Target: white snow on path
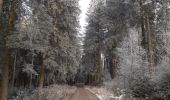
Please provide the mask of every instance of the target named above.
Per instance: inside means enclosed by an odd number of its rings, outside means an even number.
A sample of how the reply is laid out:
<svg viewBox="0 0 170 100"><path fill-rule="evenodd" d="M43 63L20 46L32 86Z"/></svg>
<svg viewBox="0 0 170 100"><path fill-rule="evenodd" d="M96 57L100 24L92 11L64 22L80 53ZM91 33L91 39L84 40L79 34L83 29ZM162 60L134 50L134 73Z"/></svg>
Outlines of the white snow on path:
<svg viewBox="0 0 170 100"><path fill-rule="evenodd" d="M94 94L96 94L96 97L97 95L99 99L102 100L125 100L124 97L124 95L116 96L113 94L113 91L109 90L104 87L97 87L87 86L84 88L88 90Z"/></svg>
<svg viewBox="0 0 170 100"><path fill-rule="evenodd" d="M13 99L10 100L43 100L44 97L47 100L70 100L71 96L75 93L78 88L76 86L60 85L53 85L51 86L50 86L40 89L33 91L31 95L30 94L26 95L27 94L23 95L19 95ZM109 90L103 86L84 86L84 89L86 89L97 96L100 100L133 100L131 99L123 99L123 96L125 95L115 96L113 93L113 91ZM35 98L40 98L38 99Z"/></svg>

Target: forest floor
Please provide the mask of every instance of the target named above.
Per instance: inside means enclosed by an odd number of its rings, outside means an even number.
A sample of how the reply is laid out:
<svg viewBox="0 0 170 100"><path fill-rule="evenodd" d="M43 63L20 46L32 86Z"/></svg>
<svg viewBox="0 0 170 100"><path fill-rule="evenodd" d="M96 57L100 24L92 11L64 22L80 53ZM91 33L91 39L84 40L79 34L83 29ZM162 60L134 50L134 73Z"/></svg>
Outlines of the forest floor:
<svg viewBox="0 0 170 100"><path fill-rule="evenodd" d="M24 96L17 96L19 97L12 100L122 100L118 98L120 97L118 97L114 96L114 95L113 91L110 90L103 86L88 86L80 87L64 85L51 85L53 86L49 86L42 89L38 89L33 92L32 93L31 95L27 95L23 97ZM113 99L116 98L118 99ZM21 97L23 98L20 98ZM75 99L76 98L78 99Z"/></svg>
<svg viewBox="0 0 170 100"><path fill-rule="evenodd" d="M76 92L70 97L70 100L99 100L99 98L94 94L88 90L82 87L83 88L77 88Z"/></svg>

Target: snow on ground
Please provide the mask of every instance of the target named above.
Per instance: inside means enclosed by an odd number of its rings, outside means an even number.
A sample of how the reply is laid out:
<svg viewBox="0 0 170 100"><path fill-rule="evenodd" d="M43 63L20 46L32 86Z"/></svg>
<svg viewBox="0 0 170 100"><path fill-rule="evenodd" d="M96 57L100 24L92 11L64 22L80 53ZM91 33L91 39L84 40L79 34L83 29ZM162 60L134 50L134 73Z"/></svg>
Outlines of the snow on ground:
<svg viewBox="0 0 170 100"><path fill-rule="evenodd" d="M89 90L91 92L97 95L100 100L125 100L124 97L124 95L123 94L119 96L115 96L112 90L109 89L103 86L97 87L99 86L96 87L88 86L84 87Z"/></svg>
<svg viewBox="0 0 170 100"><path fill-rule="evenodd" d="M42 89L36 90L31 94L33 95L29 95L22 97L24 96L18 96L14 99L11 100L69 100L69 99L75 92L77 88L78 87L73 86L63 85L53 85ZM125 99L121 99L123 95L118 96L114 96L113 91L106 88L107 87L101 86L85 86L84 88L88 90L97 96L101 100L123 100Z"/></svg>
<svg viewBox="0 0 170 100"><path fill-rule="evenodd" d="M18 96L14 99L11 100L69 100L70 96L76 91L77 87L73 86L72 87L67 85L53 85L42 89L38 89L33 92L32 95L28 95L23 97L23 96L20 95Z"/></svg>
<svg viewBox="0 0 170 100"><path fill-rule="evenodd" d="M98 87L86 86L85 88L89 90L91 92L95 94L100 98L103 100L108 100L108 98L110 98L114 97L114 95L112 91L107 89L103 86Z"/></svg>

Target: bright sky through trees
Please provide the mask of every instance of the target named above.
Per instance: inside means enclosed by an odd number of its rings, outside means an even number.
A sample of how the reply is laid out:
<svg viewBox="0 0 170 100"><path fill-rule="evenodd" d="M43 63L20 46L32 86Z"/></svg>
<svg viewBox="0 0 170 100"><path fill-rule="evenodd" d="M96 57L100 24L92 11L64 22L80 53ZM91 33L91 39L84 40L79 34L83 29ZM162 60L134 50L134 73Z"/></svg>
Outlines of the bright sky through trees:
<svg viewBox="0 0 170 100"><path fill-rule="evenodd" d="M81 11L82 11L80 15L80 27L81 25L80 33L84 33L85 29L84 27L87 23L86 20L86 16L87 18L86 13L87 11L91 0L80 0L80 3L79 1Z"/></svg>

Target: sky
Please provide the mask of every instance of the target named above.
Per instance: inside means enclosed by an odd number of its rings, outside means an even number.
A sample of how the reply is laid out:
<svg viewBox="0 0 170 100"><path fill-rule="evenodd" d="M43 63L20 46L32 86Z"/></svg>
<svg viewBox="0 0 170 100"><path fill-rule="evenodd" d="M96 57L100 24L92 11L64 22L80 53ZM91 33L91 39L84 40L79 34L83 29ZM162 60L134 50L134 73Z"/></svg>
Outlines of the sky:
<svg viewBox="0 0 170 100"><path fill-rule="evenodd" d="M81 11L82 11L80 15L80 23L81 29L80 30L80 34L83 34L85 31L85 25L87 24L86 19L87 15L86 17L86 13L87 11L91 0L80 0L79 3Z"/></svg>

